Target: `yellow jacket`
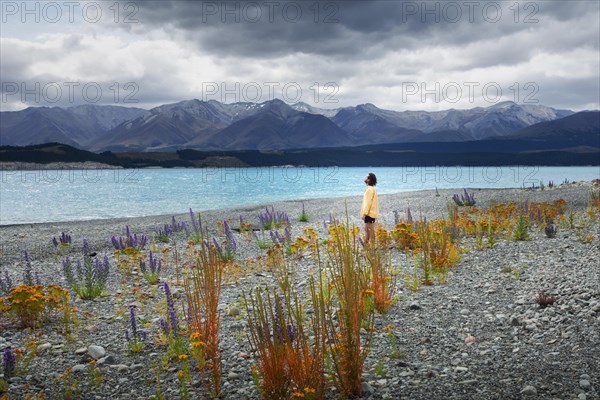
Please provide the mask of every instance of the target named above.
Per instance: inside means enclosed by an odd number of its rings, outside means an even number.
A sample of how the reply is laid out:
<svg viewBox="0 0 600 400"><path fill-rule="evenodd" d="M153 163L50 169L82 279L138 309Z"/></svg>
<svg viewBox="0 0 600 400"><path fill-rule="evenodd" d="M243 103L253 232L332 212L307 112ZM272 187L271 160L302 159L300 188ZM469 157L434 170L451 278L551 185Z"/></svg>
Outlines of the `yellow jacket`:
<svg viewBox="0 0 600 400"><path fill-rule="evenodd" d="M361 216L367 215L373 218L379 218L377 192L374 186L368 185L365 191L362 204L361 212Z"/></svg>

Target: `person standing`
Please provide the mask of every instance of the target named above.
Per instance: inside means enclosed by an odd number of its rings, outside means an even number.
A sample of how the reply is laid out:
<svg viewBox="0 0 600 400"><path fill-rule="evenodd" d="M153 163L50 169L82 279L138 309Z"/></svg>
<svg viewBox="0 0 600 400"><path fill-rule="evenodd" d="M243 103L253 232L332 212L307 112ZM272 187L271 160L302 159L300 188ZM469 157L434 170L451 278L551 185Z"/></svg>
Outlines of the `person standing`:
<svg viewBox="0 0 600 400"><path fill-rule="evenodd" d="M374 173L369 173L365 178L366 189L364 195L360 215L361 219L365 221L365 229L366 237L365 242L368 243L372 240L375 241L375 233L374 224L377 218L379 217L377 192L375 187L377 183L377 179Z"/></svg>

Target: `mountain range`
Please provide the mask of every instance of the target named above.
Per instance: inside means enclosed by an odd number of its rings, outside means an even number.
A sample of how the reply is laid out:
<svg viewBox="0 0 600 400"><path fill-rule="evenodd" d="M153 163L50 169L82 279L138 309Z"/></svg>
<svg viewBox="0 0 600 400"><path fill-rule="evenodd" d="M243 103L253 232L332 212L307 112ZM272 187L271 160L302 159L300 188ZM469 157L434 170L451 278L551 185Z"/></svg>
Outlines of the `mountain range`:
<svg viewBox="0 0 600 400"><path fill-rule="evenodd" d="M487 107L478 107L466 110L422 111L396 111L381 109L370 103L335 109L323 109L300 103L289 105L277 99L261 103L242 102L229 104L194 99L159 106L148 110L118 106L85 105L69 107L32 107L19 111L0 113L0 145L21 146L53 142L63 143L75 147L98 152L105 151L163 152L190 149L208 151L308 149L406 143L473 142L495 140L499 146L514 140L543 141L545 148L553 148L552 142L561 147L600 147L600 111L578 112L537 105L503 102Z"/></svg>

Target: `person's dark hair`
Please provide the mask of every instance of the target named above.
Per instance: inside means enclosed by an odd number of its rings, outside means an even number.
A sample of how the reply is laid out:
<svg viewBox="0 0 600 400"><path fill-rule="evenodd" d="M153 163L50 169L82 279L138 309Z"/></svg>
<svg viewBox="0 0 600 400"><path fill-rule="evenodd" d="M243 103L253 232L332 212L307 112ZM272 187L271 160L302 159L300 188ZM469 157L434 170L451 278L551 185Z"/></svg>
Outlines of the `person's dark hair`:
<svg viewBox="0 0 600 400"><path fill-rule="evenodd" d="M368 176L368 185L372 186L376 186L377 183L377 179L374 173L369 173Z"/></svg>

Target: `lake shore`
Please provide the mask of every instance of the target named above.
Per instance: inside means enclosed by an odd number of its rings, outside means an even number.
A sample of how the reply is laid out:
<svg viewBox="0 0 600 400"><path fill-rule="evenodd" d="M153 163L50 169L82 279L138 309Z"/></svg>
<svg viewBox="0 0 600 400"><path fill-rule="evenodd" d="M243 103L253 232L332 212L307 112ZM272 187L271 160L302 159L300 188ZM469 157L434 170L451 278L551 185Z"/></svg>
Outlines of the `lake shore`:
<svg viewBox="0 0 600 400"><path fill-rule="evenodd" d="M596 224L582 229L596 238L593 243L583 243L575 229L560 230L557 238L549 239L537 229L531 230L532 241L518 242L501 239L495 248L476 251L470 238L464 243L470 250L450 272L447 283L421 287L414 293L405 288L403 275L412 273L414 260L400 251L392 250L392 262L401 274L398 283L399 299L388 314L375 316L376 329L392 324L402 358L392 358L387 332L378 331L363 372L365 398L378 399L513 399L525 397L529 399L598 399L600 344L600 251L597 245L600 225ZM72 300L82 322L73 342L66 341L55 323L38 330L38 343L42 349L32 362L28 372L10 380L9 398L22 398L28 384L32 394L42 390L48 399L62 398L63 382L55 380L68 368L75 368L84 399L149 399L156 391L156 374L153 367L165 349L150 339L139 356L130 354L124 336L129 318L120 312L130 304L137 305L140 323L152 337L157 333L158 306L164 306L164 294L144 281L128 278L122 283L120 270L114 268L109 279L108 296L92 301ZM101 220L0 226L1 266L19 283L24 268L23 251L27 251L44 284L53 283L66 287L59 257L55 257L51 239L64 231L73 237L72 254L78 257L81 241L86 238L94 252L114 258L110 237L124 234L126 224L136 233L154 237L156 228L170 222L172 214L167 215ZM273 282L273 276L265 271L251 271L223 287L221 303L224 398L259 398L248 369L256 362L244 337L247 321L231 313L232 307L243 309L239 302L241 290ZM349 224L361 226L358 214L362 195L352 197L274 202L274 210L287 212L292 223L292 236L302 235L302 228L313 227L323 239L327 235L323 223L332 212L337 219L345 219L347 209ZM387 230L394 227L394 210L403 218L409 206L414 217L446 218L448 202L456 190L427 190L380 195L380 222ZM484 208L495 203L525 200L536 202L564 199L575 212L583 213L588 203L591 182L580 182L537 191L518 189L472 189L478 206ZM227 219L236 228L241 214L246 222L258 224L257 215L265 205L202 212L202 219L216 236L217 222ZM98 365L104 379L97 387L89 383L89 369L84 356L89 345L101 345L111 358ZM5 324L0 324L0 347L23 347L32 334ZM180 398L176 365L161 371L161 390L170 398ZM252 239L236 234L239 261L266 255ZM315 263L309 256L298 261L298 288L305 287L307 272ZM557 295L559 301L553 306L541 309L532 299L541 292ZM195 376L189 397L202 399L207 393L201 380ZM175 273L173 265L167 259L162 278L171 282ZM150 295L142 304L135 298L133 288ZM297 222L303 204L308 214L309 223ZM185 296L182 287L174 287L176 297L180 302ZM187 239L176 233L178 245L183 247ZM178 214L175 219L189 221L189 214ZM375 366L382 359L383 372Z"/></svg>

